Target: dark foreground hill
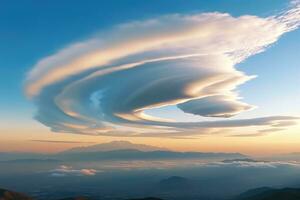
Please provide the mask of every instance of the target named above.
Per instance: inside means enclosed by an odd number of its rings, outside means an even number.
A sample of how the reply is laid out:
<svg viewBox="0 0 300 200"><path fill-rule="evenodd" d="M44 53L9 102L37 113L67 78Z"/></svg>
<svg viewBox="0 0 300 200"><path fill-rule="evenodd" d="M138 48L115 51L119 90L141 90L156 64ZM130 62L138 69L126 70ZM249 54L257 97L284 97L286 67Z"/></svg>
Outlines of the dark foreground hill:
<svg viewBox="0 0 300 200"><path fill-rule="evenodd" d="M90 200L88 198L84 197L68 197L70 198L65 198L59 200Z"/></svg>
<svg viewBox="0 0 300 200"><path fill-rule="evenodd" d="M33 199L24 194L16 192L3 189L0 189L0 200L33 200Z"/></svg>
<svg viewBox="0 0 300 200"><path fill-rule="evenodd" d="M34 200L34 199L26 195L21 193L0 188L0 200ZM59 199L60 200L89 200L89 198L87 197L71 197L67 198ZM130 199L124 199L127 200L161 200L163 199L152 197L148 197L144 198L140 198Z"/></svg>
<svg viewBox="0 0 300 200"><path fill-rule="evenodd" d="M147 198L132 199L126 199L129 200L161 200L163 199L152 197L149 197Z"/></svg>
<svg viewBox="0 0 300 200"><path fill-rule="evenodd" d="M59 200L90 200L88 198L84 197L72 197L70 198L64 198ZM161 200L163 199L152 197L146 197L148 198L143 198L129 199L125 199L128 200Z"/></svg>
<svg viewBox="0 0 300 200"><path fill-rule="evenodd" d="M251 190L248 191L243 193L232 200L300 200L300 189L292 188L275 189L266 187L262 187L264 188L259 188ZM34 199L24 194L17 192L7 190L3 189L0 189L0 200L34 200ZM71 198L67 198L59 199L60 200L88 200L91 198L85 197L69 197ZM162 200L162 199L154 197L147 197L147 198L125 199L123 200ZM184 180L180 180L177 178L180 182L182 181L186 181Z"/></svg>
<svg viewBox="0 0 300 200"><path fill-rule="evenodd" d="M235 200L300 200L300 189L292 188L275 189L271 188L263 187L264 188L259 188L247 191L248 192L243 193L236 198Z"/></svg>

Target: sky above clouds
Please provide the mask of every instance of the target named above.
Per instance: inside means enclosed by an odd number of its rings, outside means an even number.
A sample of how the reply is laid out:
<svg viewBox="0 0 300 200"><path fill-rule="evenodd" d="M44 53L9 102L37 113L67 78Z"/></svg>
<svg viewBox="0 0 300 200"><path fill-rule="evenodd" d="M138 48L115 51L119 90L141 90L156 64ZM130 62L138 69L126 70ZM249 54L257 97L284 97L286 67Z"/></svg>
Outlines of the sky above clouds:
<svg viewBox="0 0 300 200"><path fill-rule="evenodd" d="M288 134L289 141L295 141L299 114L297 86L299 82L299 62L296 58L300 48L299 41L300 9L299 1L254 1L247 1L243 4L231 1L192 1L188 4L179 1L173 6L168 6L169 1L160 1L150 4L146 2L124 1L117 3L110 1L79 3L72 5L62 4L54 1L43 4L33 1L25 5L3 1L4 7L0 23L5 29L0 34L3 45L0 49L3 59L1 59L1 88L4 98L1 99L1 137L10 142L26 140L29 146L28 140L51 139L55 134L56 139L101 138L112 139L126 138L154 144L153 138L164 138L167 146L176 143L183 144L182 151L189 141L200 144L204 135L214 141L216 137L225 142L223 150L233 142L247 142L247 138L255 145L254 137L260 144L261 138L271 146L274 139L271 135ZM222 144L211 144L211 149L217 145L222 151ZM22 130L25 126L27 134Z"/></svg>

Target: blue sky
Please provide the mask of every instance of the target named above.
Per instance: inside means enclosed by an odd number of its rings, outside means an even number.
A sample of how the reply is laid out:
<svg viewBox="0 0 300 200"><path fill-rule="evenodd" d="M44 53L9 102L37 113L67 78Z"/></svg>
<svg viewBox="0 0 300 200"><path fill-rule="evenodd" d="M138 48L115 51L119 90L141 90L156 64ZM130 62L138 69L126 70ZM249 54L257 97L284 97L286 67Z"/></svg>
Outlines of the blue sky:
<svg viewBox="0 0 300 200"><path fill-rule="evenodd" d="M23 80L27 71L32 67L38 59L53 53L57 50L75 41L83 39L101 30L116 24L138 19L151 17L163 14L205 12L213 11L228 12L236 16L247 14L266 16L284 8L287 4L287 0L246 0L241 3L237 0L221 1L223 0L201 1L162 1L138 1L134 0L114 1L104 1L72 2L72 4L68 1L63 2L59 1L23 1L19 2L20 1L1 1L0 23L3 30L0 32L1 44L0 48L1 58L0 62L1 82L0 88L3 94L0 105L3 114L1 117L6 118L8 113L13 118L22 115L23 111L27 112L33 109L30 103L24 98L23 91ZM297 84L298 77L281 77L283 66L287 75L289 70L297 75L297 64L296 53L300 48L295 41L299 36L299 30L285 36L275 45L266 52L249 59L240 66L246 71L251 74L258 74L265 77L263 80L256 80L241 87L252 92L242 91L244 97L256 103L263 101L253 90L265 88L264 80L269 88L271 80L284 82L281 78L290 79ZM272 61L273 52L283 59ZM287 86L280 86L284 89L290 90L291 84ZM282 93L269 94L278 97ZM284 67L287 65L286 61L290 62L288 67ZM260 87L255 87L257 83Z"/></svg>
<svg viewBox="0 0 300 200"><path fill-rule="evenodd" d="M264 18L269 16L276 15L288 8L289 2L285 0L246 0L242 2L238 0L183 1L175 0L157 1L140 1L134 0L112 1L78 1L74 2L68 1L15 1L1 0L0 5L0 23L1 27L0 36L0 69L1 79L0 89L1 93L0 106L1 111L0 116L1 121L35 123L32 117L36 111L36 106L24 96L24 82L27 74L39 60L53 54L71 44L88 39L116 25L127 23L137 20L141 21L166 15L175 14L191 15L200 13L215 12L228 13L234 17L245 15L253 15ZM237 89L244 102L258 107L259 108L237 115L232 119L279 115L290 115L295 116L300 113L299 104L300 95L298 86L300 82L300 73L298 56L300 51L300 31L296 30L284 34L278 41L270 45L265 52L254 55L237 65L237 69L244 72L248 75L258 75L258 77L241 85ZM186 121L200 119L191 115L174 116L177 112L173 106L147 112L162 117L169 117Z"/></svg>

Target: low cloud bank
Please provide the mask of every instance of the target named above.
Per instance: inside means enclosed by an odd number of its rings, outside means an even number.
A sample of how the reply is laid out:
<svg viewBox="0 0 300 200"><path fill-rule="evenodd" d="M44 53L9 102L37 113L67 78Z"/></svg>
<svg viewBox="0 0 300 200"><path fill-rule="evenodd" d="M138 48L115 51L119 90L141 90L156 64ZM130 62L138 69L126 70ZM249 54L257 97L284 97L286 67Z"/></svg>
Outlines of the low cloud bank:
<svg viewBox="0 0 300 200"><path fill-rule="evenodd" d="M94 169L73 169L73 167L71 166L62 165L55 169L50 171L50 176L57 177L74 176L92 176L96 175L99 171L98 171Z"/></svg>

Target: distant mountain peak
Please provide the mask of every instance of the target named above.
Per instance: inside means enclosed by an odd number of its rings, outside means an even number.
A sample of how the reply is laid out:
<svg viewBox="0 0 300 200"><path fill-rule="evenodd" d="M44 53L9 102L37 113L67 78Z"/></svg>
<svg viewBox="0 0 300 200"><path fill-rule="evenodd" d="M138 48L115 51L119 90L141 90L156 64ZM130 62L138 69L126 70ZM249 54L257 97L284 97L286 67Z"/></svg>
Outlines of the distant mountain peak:
<svg viewBox="0 0 300 200"><path fill-rule="evenodd" d="M88 146L76 147L65 151L62 153L70 153L89 152L110 151L128 149L135 149L141 151L159 151L163 150L164 151L169 150L165 148L148 145L142 144L138 144L132 143L128 141L118 140L120 141L114 141L106 143L104 143Z"/></svg>

